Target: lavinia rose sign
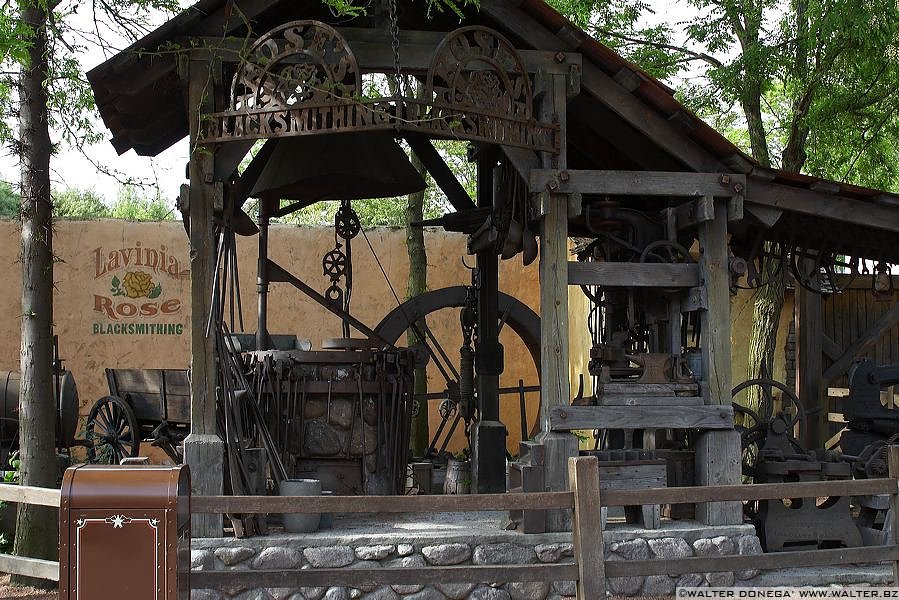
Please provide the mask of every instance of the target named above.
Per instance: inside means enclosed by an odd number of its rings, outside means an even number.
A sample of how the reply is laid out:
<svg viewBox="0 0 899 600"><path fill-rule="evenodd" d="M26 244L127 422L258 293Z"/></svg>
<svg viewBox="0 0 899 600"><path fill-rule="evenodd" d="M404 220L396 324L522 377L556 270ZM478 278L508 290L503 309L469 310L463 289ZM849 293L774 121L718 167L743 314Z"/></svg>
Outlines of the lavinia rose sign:
<svg viewBox="0 0 899 600"><path fill-rule="evenodd" d="M182 282L190 279L190 271L184 268L184 264L163 245L153 247L137 242L133 246L108 250L102 247L96 248L93 253L96 281L101 284L98 292L93 293L93 308L95 316L91 333L101 335L182 335L185 330L180 318L183 308L181 294L184 288Z"/></svg>

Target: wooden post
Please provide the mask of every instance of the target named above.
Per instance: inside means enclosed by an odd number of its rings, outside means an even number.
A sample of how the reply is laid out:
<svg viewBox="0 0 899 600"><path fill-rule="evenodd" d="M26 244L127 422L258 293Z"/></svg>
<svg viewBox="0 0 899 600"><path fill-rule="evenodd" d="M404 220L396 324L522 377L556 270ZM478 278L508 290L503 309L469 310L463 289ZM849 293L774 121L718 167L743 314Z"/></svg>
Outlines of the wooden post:
<svg viewBox="0 0 899 600"><path fill-rule="evenodd" d="M199 495L219 495L223 493L223 474L224 444L217 434L216 419L216 371L214 338L206 335L206 323L209 312L214 268L215 242L213 237L214 177L214 148L198 145L202 116L214 111L215 86L222 80L213 76L213 69L221 64L206 57L202 60L190 59L188 67L188 111L190 122L189 204L190 226L191 304L191 432L184 442L185 462L191 467L192 493ZM192 536L197 537L219 537L222 533L221 515L194 515L192 522Z"/></svg>
<svg viewBox="0 0 899 600"><path fill-rule="evenodd" d="M599 467L597 457L571 457L568 462L569 488L574 497L572 525L572 534L575 558L578 566L577 600L592 600L605 598L605 582L603 542L600 511Z"/></svg>
<svg viewBox="0 0 899 600"><path fill-rule="evenodd" d="M699 237L701 253L700 264L702 284L706 288L708 307L701 313L702 386L706 404L729 404L731 399L731 329L727 237L727 200L715 200L714 205L714 218L699 224ZM739 434L733 430L719 431L703 431L697 436L695 462L696 485L740 485L741 451ZM740 502L697 503L696 516L699 521L708 525L738 524L743 520Z"/></svg>
<svg viewBox="0 0 899 600"><path fill-rule="evenodd" d="M568 471L566 467L569 458L578 455L578 439L569 432L551 432L550 417L552 408L570 404L568 328L568 196L544 192L543 215L540 226L539 270L540 288L541 342L541 433L538 441L545 446L545 487L551 491L562 491L568 487ZM544 168L566 168L566 81L564 75L542 76L543 92L540 117L544 122L556 118L560 124L561 152L555 161L551 155L541 156ZM567 531L570 525L566 511L554 510L547 513L547 531Z"/></svg>
<svg viewBox="0 0 899 600"><path fill-rule="evenodd" d="M890 497L891 529L889 541L890 546L899 544L899 485ZM888 472L890 478L899 478L899 446L895 445L891 445L888 449ZM899 561L893 562L893 584L899 586Z"/></svg>
<svg viewBox="0 0 899 600"><path fill-rule="evenodd" d="M807 417L805 430L801 432L801 441L806 448L818 448L826 436L822 426L826 426L823 417L827 415L827 410L814 411L821 407L825 397L826 386L823 377L822 352L823 323L822 304L822 296L797 285L798 293L796 308L796 321L798 340L798 393Z"/></svg>
<svg viewBox="0 0 899 600"><path fill-rule="evenodd" d="M731 400L731 367L730 306L727 236L727 200L714 201L714 218L699 224L700 266L702 285L706 288L708 307L701 314L702 377L706 404L729 404Z"/></svg>

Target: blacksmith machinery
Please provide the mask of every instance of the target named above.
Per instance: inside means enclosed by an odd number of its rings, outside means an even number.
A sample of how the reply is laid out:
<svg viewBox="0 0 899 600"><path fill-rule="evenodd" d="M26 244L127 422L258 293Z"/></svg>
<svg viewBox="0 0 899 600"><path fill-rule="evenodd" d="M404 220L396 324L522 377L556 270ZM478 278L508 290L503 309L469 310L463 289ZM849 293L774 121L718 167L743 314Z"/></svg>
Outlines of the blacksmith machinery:
<svg viewBox="0 0 899 600"><path fill-rule="evenodd" d="M524 181L501 156L496 142L551 153L558 150L558 125L535 118L528 71L509 41L484 27L466 27L450 33L438 46L416 99L401 94L410 84L395 72L368 82L389 87L392 94L368 100L363 93L363 75L347 42L332 27L312 20L283 24L260 38L234 72L229 109L214 114L205 138L206 142L268 139L243 171L222 186L214 290L207 330L217 341L219 384L218 431L223 438L232 493L261 492L248 465L250 447L265 448L274 485L287 478L320 478L324 488L338 494L396 494L405 492L411 419L418 403L439 399L441 420L424 458L444 457L448 440L464 421L475 459L474 488L481 491L505 492L506 429L499 419L498 404L501 391L519 398L540 388L522 383L509 391L498 388L504 360L498 332L506 325L524 340L539 372L539 319L528 307L498 291L498 253L508 258L523 251L528 264L536 258L536 235L529 229L532 216ZM397 197L423 190L426 184L396 140L402 139L418 154L459 214L466 230L478 230L470 249L478 257L471 284L431 292L401 303L375 327L368 326L352 315L353 255L362 239L381 267L352 204L356 199ZM269 257L269 222L320 201L338 202L334 220L334 246L322 256L323 293ZM279 349L268 329L269 286L283 282L296 288L341 320L343 335L312 350L312 342ZM235 235L258 232L257 329L253 343L231 334L231 329L243 329L237 272ZM468 139L479 172L477 205L452 176L427 137ZM424 317L445 308L458 309L464 347L447 351L429 330ZM435 364L445 382L437 392L413 396L413 368L428 363ZM397 345L406 330L414 331L421 343L408 350ZM254 225L242 208L249 197L258 199L258 217ZM262 526L246 518L239 525L246 534ZM533 431L522 418L522 436ZM296 332L303 337L314 338L314 332Z"/></svg>
<svg viewBox="0 0 899 600"><path fill-rule="evenodd" d="M847 255L899 263L894 241L899 225L894 196L763 168L681 106L665 87L582 32L540 0L489 0L451 14L429 15L425 6L401 0L372 3L362 15L338 19L319 3L266 2L250 7L222 1L205 3L88 75L117 149L155 155L189 134L192 153L181 208L190 230L192 299L191 434L183 443L197 494L220 494L225 461L233 493L255 490L245 453L257 444L268 451L274 482L332 462L354 494L398 484L397 467L408 458L404 429L416 404L407 377L424 360L441 365L441 390L429 391L445 418L428 454L439 455L446 433L468 425L475 491L506 491L506 426L500 418L500 375L505 367L499 332L509 326L526 342L539 368L540 411L536 423L513 424L528 433L512 476L515 488L567 490L567 459L580 451L574 431L596 431L586 445L612 461L665 461L668 483L686 482L690 463L694 485L740 483L740 446L731 408L731 295L734 288L763 286L778 273L792 272L806 296L835 291ZM373 327L353 315L352 263L366 237L351 213L357 198L389 197L422 188L422 176L411 167L399 143L414 151L454 211L434 224L469 234L468 253L476 256L472 280L407 301ZM324 281L303 281L268 256L268 221L322 200L336 203L335 242L322 263ZM279 344L266 325L269 286L288 283L337 316L344 331L325 348ZM237 343L231 332L242 331L234 236L259 233L258 325L255 343ZM498 292L499 260L520 257L525 264L539 259L540 319ZM421 348L401 349L399 337L436 306L461 312L462 349L439 347L423 327ZM570 327L581 327L569 313L570 287L585 289L591 340L584 344L583 389L570 390ZM476 198L470 197L432 143L433 139L469 142L478 173ZM743 519L740 504L725 502L696 506L696 518L707 524L733 524ZM550 511L526 526L566 529L562 511ZM217 535L221 526L214 517L197 516L194 534ZM191 49L179 56L151 51L168 42ZM509 401L529 392L538 382L526 382L508 395ZM258 219L248 216L249 197L259 199ZM799 329L802 337L817 330L805 320ZM248 167L238 166L258 143ZM182 36L203 38L196 44L183 44ZM818 392L800 396L816 403ZM316 332L291 332L304 339Z"/></svg>

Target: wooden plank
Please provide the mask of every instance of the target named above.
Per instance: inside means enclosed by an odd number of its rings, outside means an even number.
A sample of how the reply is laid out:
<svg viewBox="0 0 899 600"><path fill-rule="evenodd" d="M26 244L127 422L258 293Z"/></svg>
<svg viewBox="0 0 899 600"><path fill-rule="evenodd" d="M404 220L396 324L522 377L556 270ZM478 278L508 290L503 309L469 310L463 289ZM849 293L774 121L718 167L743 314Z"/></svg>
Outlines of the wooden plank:
<svg viewBox="0 0 899 600"><path fill-rule="evenodd" d="M583 429L695 429L731 429L733 425L733 410L730 404L725 405L679 406L668 407L660 406L647 407L615 406L565 406L552 408L550 415L550 425L553 431L565 431Z"/></svg>
<svg viewBox="0 0 899 600"><path fill-rule="evenodd" d="M447 583L518 582L572 580L578 579L578 566L573 564L542 564L538 565L501 565L497 566L467 565L441 567L354 569L334 568L320 569L268 570L245 570L241 571L217 570L192 571L190 575L191 589L203 589L229 587L241 588L245 587L288 588L344 586L360 588L365 586L396 585L419 585Z"/></svg>
<svg viewBox="0 0 899 600"><path fill-rule="evenodd" d="M890 493L889 499L891 512L887 514L892 518L890 534L890 543L895 546L899 543L899 490L895 486ZM890 477L894 479L899 478L899 446L895 445L891 445L888 449L887 460L888 458L888 470ZM899 557L893 563L893 583L899 587Z"/></svg>
<svg viewBox="0 0 899 600"><path fill-rule="evenodd" d="M700 433L695 443L695 458L694 469L696 486L730 486L739 487L741 468L741 443L740 434L734 430L725 431L708 431ZM695 518L706 525L723 525L738 524L742 522L742 503L735 501L727 502L711 502L697 503L695 509Z"/></svg>
<svg viewBox="0 0 899 600"><path fill-rule="evenodd" d="M701 340L703 379L708 385L708 402L712 404L731 404L731 349L730 284L727 238L726 201L715 200L715 219L699 224L699 239L702 255L699 263L702 280L707 293L708 309L701 312Z"/></svg>
<svg viewBox="0 0 899 600"><path fill-rule="evenodd" d="M831 331L832 329L832 323L828 323L828 321L832 321L832 317L827 317L832 313L829 311L824 311L825 323L823 329L824 332L821 337L821 349L828 358L833 361L837 360L843 352L842 347L833 340L826 332Z"/></svg>
<svg viewBox="0 0 899 600"><path fill-rule="evenodd" d="M606 105L628 123L686 166L697 172L724 171L723 165L705 149L681 133L674 125L652 110L648 110L646 105L591 62L587 61L582 65L581 88ZM524 42L542 50L577 50L578 46L560 39L538 22L512 3L504 0L482 0L480 4L481 13L486 15L494 22L517 33Z"/></svg>
<svg viewBox="0 0 899 600"><path fill-rule="evenodd" d="M899 320L899 301L881 315L869 329L849 346L839 359L834 362L824 373L824 382L827 384L844 375L855 359L874 345L881 336L892 328Z"/></svg>
<svg viewBox="0 0 899 600"><path fill-rule="evenodd" d="M822 296L798 286L797 295L796 325L797 329L797 365L799 381L799 395L807 416L806 425L801 433L803 446L810 448L819 447L826 435L824 435L822 415L825 411L821 411L825 387L822 377L823 313Z"/></svg>
<svg viewBox="0 0 899 600"><path fill-rule="evenodd" d="M609 383L597 383L597 394L608 395L617 395L638 394L642 397L649 396L672 396L678 393L686 393L691 395L697 393L699 389L698 383L665 383L661 384L645 383L621 383L611 382Z"/></svg>
<svg viewBox="0 0 899 600"><path fill-rule="evenodd" d="M703 196L694 200L687 202L675 207L675 216L678 228L682 230L695 228L699 224L704 222L713 220L715 217L715 210L714 197L710 196Z"/></svg>
<svg viewBox="0 0 899 600"><path fill-rule="evenodd" d="M201 148L198 144L204 115L215 111L222 92L222 82L215 78L208 62L193 59L189 60L187 105L189 118L189 138L191 151L189 165L190 264L191 274L190 291L192 320L190 330L191 356L191 434L184 440L184 459L191 469L191 485L193 493L220 494L224 487L223 476L224 446L217 433L215 390L217 386L216 354L213 336L205 334L206 317L209 313L215 261L216 242L213 229L213 214L215 146L209 145ZM222 532L221 518L216 514L195 517L192 522L193 535L197 537L219 537Z"/></svg>
<svg viewBox="0 0 899 600"><path fill-rule="evenodd" d="M30 486L24 486L12 484L0 484L0 501L55 507L60 507L60 489L45 488Z"/></svg>
<svg viewBox="0 0 899 600"><path fill-rule="evenodd" d="M732 571L752 569L779 569L795 567L824 566L851 564L879 563L885 560L899 560L899 546L874 546L872 547L844 548L820 550L777 552L767 554L685 558L681 559L619 561L605 561L605 569L607 577L637 576Z"/></svg>
<svg viewBox="0 0 899 600"><path fill-rule="evenodd" d="M683 196L687 197L708 196L730 197L739 194L745 187L746 179L745 175L724 173L710 173L650 171L596 170L553 170L541 169L532 171L530 175L530 189L534 191L545 189L555 193L569 193L654 196Z"/></svg>
<svg viewBox="0 0 899 600"><path fill-rule="evenodd" d="M37 578L57 582L59 581L59 562L4 554L0 554L0 573L14 574Z"/></svg>
<svg viewBox="0 0 899 600"><path fill-rule="evenodd" d="M600 406L691 406L702 405L703 401L701 396L686 396L682 397L674 396L665 397L661 396L628 396L622 395L618 396L602 395L599 399Z"/></svg>
<svg viewBox="0 0 899 600"><path fill-rule="evenodd" d="M571 457L568 462L569 485L573 496L574 506L572 526L572 536L578 573L577 580L577 600L590 600L605 597L604 553L601 521L599 468L596 457Z"/></svg>
<svg viewBox="0 0 899 600"><path fill-rule="evenodd" d="M899 231L899 211L873 203L836 195L826 194L802 188L765 181L751 175L747 185L746 201L802 214L894 232Z"/></svg>
<svg viewBox="0 0 899 600"><path fill-rule="evenodd" d="M337 31L346 39L362 72L392 72L395 68L391 43L381 30L371 28L337 27ZM425 73L430 67L436 46L447 36L447 32L433 31L399 30L399 39L402 49L400 56L400 67L407 73ZM517 50L528 73L540 72L567 75L572 66L581 67L583 57L577 52L566 52L562 61L557 60L557 52L525 49ZM246 41L242 38L190 36L180 41L209 55L217 54L225 63L238 63L246 59ZM466 66L472 70L489 69L486 63L472 63ZM116 85L115 89L126 94L134 90Z"/></svg>
<svg viewBox="0 0 899 600"><path fill-rule="evenodd" d="M566 508L571 508L573 500L571 491L550 492L493 494L475 494L452 496L430 495L412 496L341 496L300 497L252 496L193 496L191 500L191 513L279 513L286 514L331 513L345 514L354 513L451 512L458 512Z"/></svg>
<svg viewBox="0 0 899 600"><path fill-rule="evenodd" d="M698 265L687 263L626 263L569 261L568 266L568 285L601 285L605 287L677 287L691 288L700 285L700 270Z"/></svg>
<svg viewBox="0 0 899 600"><path fill-rule="evenodd" d="M412 150L425 166L456 211L462 211L475 208L474 202L428 138L411 135L405 137Z"/></svg>
<svg viewBox="0 0 899 600"><path fill-rule="evenodd" d="M899 481L895 478L880 479L846 480L740 485L673 487L645 490L611 491L603 493L602 506L622 506L652 503L669 504L680 504L715 501L749 501L770 499L873 495L880 494L895 494Z"/></svg>

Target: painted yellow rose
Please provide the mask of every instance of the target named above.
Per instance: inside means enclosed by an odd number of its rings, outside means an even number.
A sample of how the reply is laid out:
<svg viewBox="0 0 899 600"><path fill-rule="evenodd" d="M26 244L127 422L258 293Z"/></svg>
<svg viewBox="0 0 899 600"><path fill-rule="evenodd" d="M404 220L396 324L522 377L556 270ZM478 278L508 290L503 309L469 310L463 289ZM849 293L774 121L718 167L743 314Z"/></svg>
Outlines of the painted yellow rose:
<svg viewBox="0 0 899 600"><path fill-rule="evenodd" d="M124 275L122 283L127 296L131 298L149 297L153 291L155 286L153 281L150 275L141 271L128 272Z"/></svg>

